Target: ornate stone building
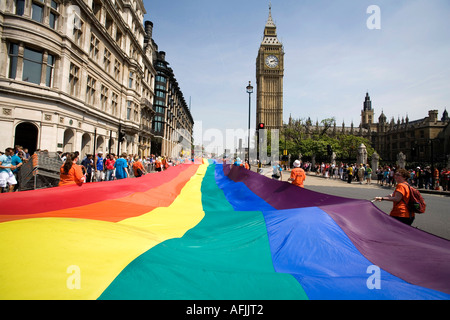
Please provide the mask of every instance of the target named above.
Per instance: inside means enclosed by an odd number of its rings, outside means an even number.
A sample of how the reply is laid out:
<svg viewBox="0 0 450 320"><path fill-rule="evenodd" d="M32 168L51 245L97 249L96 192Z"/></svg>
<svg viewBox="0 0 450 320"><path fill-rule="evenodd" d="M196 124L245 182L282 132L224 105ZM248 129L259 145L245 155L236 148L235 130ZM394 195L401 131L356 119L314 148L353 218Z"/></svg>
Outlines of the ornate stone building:
<svg viewBox="0 0 450 320"><path fill-rule="evenodd" d="M282 129L283 125L283 87L284 65L284 49L282 44L277 37L276 26L273 21L271 13L271 8L269 8L269 16L264 31L264 37L260 46L256 62L257 103L256 110L256 128L260 123L264 123L266 129Z"/></svg>
<svg viewBox="0 0 450 320"><path fill-rule="evenodd" d="M444 110L440 118L438 110L428 110L428 116L421 119L411 121L407 115L400 120L400 118L395 121L394 116L388 121L383 110L378 118L378 122L374 122L375 116L375 110L372 106L372 102L368 92L366 93L361 114L361 120L360 125L355 127L352 122L350 126L346 126L344 121L341 126L337 126L335 122L326 128L317 121L314 125L309 117L305 123L305 131L308 137L315 133L321 133L325 132L328 136L335 138L342 134L347 134L367 138L371 143L371 145L381 158L381 162L394 164L397 162L399 153L403 154L408 165L414 164L423 165L439 164L439 166L450 165L450 120L447 110ZM294 120L290 117L287 127L294 125Z"/></svg>
<svg viewBox="0 0 450 320"><path fill-rule="evenodd" d="M153 144L157 142L154 125L155 107L155 84L157 73L154 64L158 56L157 46L151 38L153 25L149 21L144 29L142 22L146 12L142 0L73 0L69 1L55 0L5 0L0 3L0 149L18 144L28 148L31 153L37 149L46 149L51 152L62 151L80 151L82 155L97 152L124 152L146 156L151 153ZM174 121L165 105L164 110L163 129ZM192 131L192 117L184 117L185 127ZM179 104L177 108L187 110L185 105ZM169 140L165 131L161 139Z"/></svg>
<svg viewBox="0 0 450 320"><path fill-rule="evenodd" d="M369 94L367 92L363 105L363 109L361 115L361 123L357 133L367 138L371 141L374 148L384 161L388 161L395 162L400 151L405 155L408 162L420 163L443 162L446 154L450 154L449 150L445 150L445 136L443 132L450 122L447 111L445 109L440 119L438 110L428 110L428 116L421 119L410 121L408 114L400 120L399 117L396 122L392 116L390 122L382 110L377 123L373 123L374 117L374 111Z"/></svg>

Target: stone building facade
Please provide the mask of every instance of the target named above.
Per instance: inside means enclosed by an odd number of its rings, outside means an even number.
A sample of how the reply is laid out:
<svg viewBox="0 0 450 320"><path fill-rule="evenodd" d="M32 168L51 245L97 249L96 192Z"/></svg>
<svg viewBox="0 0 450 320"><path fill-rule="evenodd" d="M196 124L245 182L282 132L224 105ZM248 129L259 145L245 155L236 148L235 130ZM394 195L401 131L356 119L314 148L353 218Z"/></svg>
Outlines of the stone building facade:
<svg viewBox="0 0 450 320"><path fill-rule="evenodd" d="M378 122L374 123L374 111L369 94L367 92L363 105L363 109L361 115L361 123L359 127L358 134L365 137L371 141L374 148L383 160L393 162L397 159L397 155L401 153L405 154L407 162L422 163L444 162L445 155L450 154L450 150L446 144L445 132L450 122L446 109L439 117L439 111L434 109L428 111L428 116L421 119L411 121L407 115L400 120L399 117L396 122L393 116L389 122L383 110L378 118Z"/></svg>
<svg viewBox="0 0 450 320"><path fill-rule="evenodd" d="M154 64L158 56L157 46L151 38L153 24L141 25L146 12L142 0L6 0L0 3L0 150L17 144L28 148L30 152L39 149L55 152L80 151L81 155L97 152L124 152L146 156L152 152L152 145L157 142L154 129L155 105L155 84L157 72ZM185 117L185 126L191 134L193 125L192 117ZM165 104L163 126L168 126L173 120L168 121L168 108ZM189 111L185 105L179 104L177 108ZM168 136L164 134L161 139L168 140ZM192 139L188 132L187 139Z"/></svg>

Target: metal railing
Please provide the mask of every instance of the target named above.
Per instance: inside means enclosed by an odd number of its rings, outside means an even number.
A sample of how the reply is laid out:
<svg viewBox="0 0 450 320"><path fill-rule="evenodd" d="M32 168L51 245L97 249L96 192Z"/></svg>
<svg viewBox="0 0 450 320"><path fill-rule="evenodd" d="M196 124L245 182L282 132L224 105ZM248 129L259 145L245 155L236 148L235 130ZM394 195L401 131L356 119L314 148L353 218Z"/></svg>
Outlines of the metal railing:
<svg viewBox="0 0 450 320"><path fill-rule="evenodd" d="M32 155L28 162L23 164L20 169L18 177L19 179L19 189L20 191L46 188L58 186L60 178L60 168L64 162L60 158L57 153L40 152Z"/></svg>

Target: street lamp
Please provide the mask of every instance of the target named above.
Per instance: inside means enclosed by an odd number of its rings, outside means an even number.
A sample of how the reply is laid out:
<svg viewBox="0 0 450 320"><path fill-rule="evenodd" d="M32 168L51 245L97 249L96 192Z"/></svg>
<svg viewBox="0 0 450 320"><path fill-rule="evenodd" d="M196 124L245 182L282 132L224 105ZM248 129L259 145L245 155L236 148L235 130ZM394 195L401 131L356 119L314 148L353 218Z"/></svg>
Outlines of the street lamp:
<svg viewBox="0 0 450 320"><path fill-rule="evenodd" d="M251 108L251 95L253 92L253 86L251 86L251 81L249 81L249 85L246 88L246 90L249 95L249 107L248 126L248 145L247 160L250 165L249 155L250 153L250 126Z"/></svg>

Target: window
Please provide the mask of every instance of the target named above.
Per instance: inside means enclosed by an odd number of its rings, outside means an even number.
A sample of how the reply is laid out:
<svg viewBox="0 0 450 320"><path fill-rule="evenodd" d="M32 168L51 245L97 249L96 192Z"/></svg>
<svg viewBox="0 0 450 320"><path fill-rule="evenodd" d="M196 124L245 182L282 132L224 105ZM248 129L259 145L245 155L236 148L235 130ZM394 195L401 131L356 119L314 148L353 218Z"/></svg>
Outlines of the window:
<svg viewBox="0 0 450 320"><path fill-rule="evenodd" d="M156 75L156 82L161 82L166 83L166 78L162 76L158 75L157 77Z"/></svg>
<svg viewBox="0 0 450 320"><path fill-rule="evenodd" d="M163 130L163 125L164 121L163 117L158 116L154 117L152 124L154 132L162 132Z"/></svg>
<svg viewBox="0 0 450 320"><path fill-rule="evenodd" d="M79 16L75 13L74 12L73 31L73 39L75 43L76 44L81 47L82 46L83 30L84 23Z"/></svg>
<svg viewBox="0 0 450 320"><path fill-rule="evenodd" d="M56 1L52 0L50 4L49 23L50 28L55 29L57 28L57 23L59 15L58 9L59 5Z"/></svg>
<svg viewBox="0 0 450 320"><path fill-rule="evenodd" d="M119 81L120 79L121 67L121 63L116 59L115 58L114 73L115 80Z"/></svg>
<svg viewBox="0 0 450 320"><path fill-rule="evenodd" d="M165 98L165 96L166 96L164 92L158 91L156 91L156 96L161 98Z"/></svg>
<svg viewBox="0 0 450 320"><path fill-rule="evenodd" d="M109 50L105 48L104 50L103 61L104 66L104 70L108 73L110 72L111 58L111 52L109 52Z"/></svg>
<svg viewBox="0 0 450 320"><path fill-rule="evenodd" d="M100 99L101 105L101 110L103 111L107 111L108 93L108 88L106 86L102 85L101 86L101 95Z"/></svg>
<svg viewBox="0 0 450 320"><path fill-rule="evenodd" d="M42 23L43 21L43 13L44 11L43 4L40 4L36 1L35 0L32 4L32 20Z"/></svg>
<svg viewBox="0 0 450 320"><path fill-rule="evenodd" d="M15 0L15 14L21 16L25 15L24 14L25 4L25 0Z"/></svg>
<svg viewBox="0 0 450 320"><path fill-rule="evenodd" d="M95 88L96 84L96 80L90 76L89 75L87 79L86 96L86 103L89 105L95 105L95 95L96 91Z"/></svg>
<svg viewBox="0 0 450 320"><path fill-rule="evenodd" d="M43 57L43 53L33 49L25 48L24 52L23 61L23 73L22 80L37 84L40 84L41 80L42 68Z"/></svg>
<svg viewBox="0 0 450 320"><path fill-rule="evenodd" d="M108 33L112 36L113 34L113 18L108 14L107 13L105 20L105 27Z"/></svg>
<svg viewBox="0 0 450 320"><path fill-rule="evenodd" d="M119 46L120 48L122 41L122 37L123 37L122 33L118 28L116 31L116 36L115 38L116 42Z"/></svg>
<svg viewBox="0 0 450 320"><path fill-rule="evenodd" d="M72 63L70 65L69 85L70 94L74 96L78 96L79 92L79 67L78 67Z"/></svg>
<svg viewBox="0 0 450 320"><path fill-rule="evenodd" d="M113 92L112 94L111 101L111 109L112 115L117 115L118 105L118 94L117 94Z"/></svg>
<svg viewBox="0 0 450 320"><path fill-rule="evenodd" d="M46 72L46 78L45 82L46 86L50 87L52 86L54 70L55 58L54 56L49 54L47 57Z"/></svg>
<svg viewBox="0 0 450 320"><path fill-rule="evenodd" d="M131 119L131 113L132 103L131 101L127 101L127 110L126 119L129 120Z"/></svg>
<svg viewBox="0 0 450 320"><path fill-rule="evenodd" d="M92 10L97 19L100 20L101 15L101 11L102 5L100 0L93 0L92 3Z"/></svg>
<svg viewBox="0 0 450 320"><path fill-rule="evenodd" d="M140 85L141 83L140 78L138 75L136 78L135 84L135 88L138 93L139 93L141 88Z"/></svg>
<svg viewBox="0 0 450 320"><path fill-rule="evenodd" d="M99 41L97 37L93 34L91 34L91 39L90 46L89 55L93 60L98 61L99 45Z"/></svg>
<svg viewBox="0 0 450 320"><path fill-rule="evenodd" d="M12 43L11 42L9 49L9 57L10 61L9 70L9 78L14 79L16 78L16 74L18 62L18 59L19 45Z"/></svg>
<svg viewBox="0 0 450 320"><path fill-rule="evenodd" d="M129 80L128 87L131 88L133 87L134 75L134 74L135 73L131 72L129 74Z"/></svg>

